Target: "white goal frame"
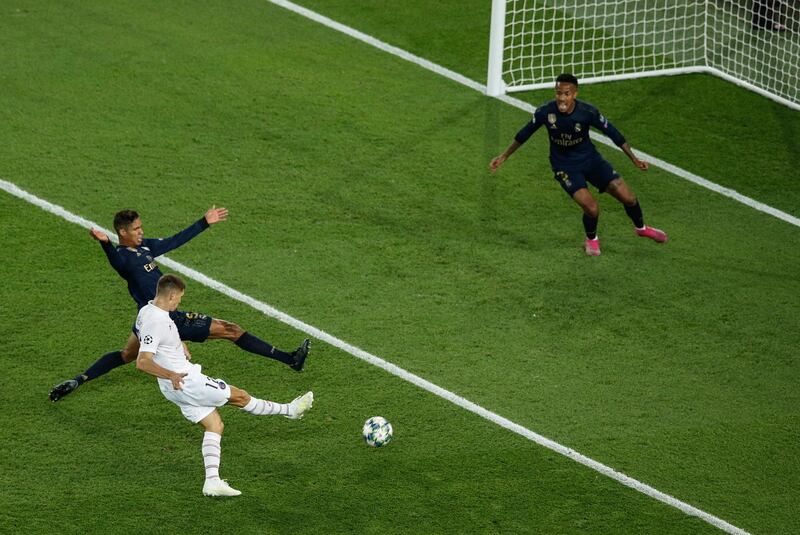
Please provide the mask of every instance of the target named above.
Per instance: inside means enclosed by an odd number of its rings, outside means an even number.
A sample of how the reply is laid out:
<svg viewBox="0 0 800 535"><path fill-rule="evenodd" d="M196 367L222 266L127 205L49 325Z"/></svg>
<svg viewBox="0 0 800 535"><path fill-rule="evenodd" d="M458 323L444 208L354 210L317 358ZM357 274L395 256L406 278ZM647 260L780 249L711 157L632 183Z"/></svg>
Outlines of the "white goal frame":
<svg viewBox="0 0 800 535"><path fill-rule="evenodd" d="M657 76L696 73L708 73L750 90L796 110L800 110L800 82L800 61L797 51L800 46L800 31L793 26L780 33L762 29L749 41L743 41L741 29L716 21L715 17L725 9L731 10L732 0L689 0L686 5L697 11L689 59L683 58L679 67L660 68L652 65L631 68L613 69L609 72L595 72L585 64L565 62L553 67L552 72L570 72L576 75L582 84ZM513 50L528 47L536 53L532 44L509 46L509 40L516 36L507 34L508 25L520 23L507 21L507 5L516 3L524 5L529 18L522 23L530 26L528 39L540 38L532 35L534 23L543 24L535 16L561 11L560 17L569 17L561 7L569 3L549 0L492 0L491 25L487 80L487 95L499 96L507 93L552 87L556 76L532 77L533 69L507 83L512 76L509 67ZM766 57L755 59L742 55L752 51L757 52L760 44L782 53L780 58ZM526 56L526 61L544 64L560 60L542 53L540 57ZM797 27L800 8L788 6L789 13L785 20ZM542 31L540 40L547 46L547 40L557 41L562 36ZM664 5L666 0L640 0L639 4ZM775 39L787 39L786 50L781 50ZM739 6L738 26L749 24L743 21L742 10ZM627 0L607 0L610 5L619 5ZM774 60L780 61L780 72L776 72ZM613 36L617 41L631 36ZM600 56L607 53L606 49L596 52ZM754 0L738 0L746 4ZM591 48L592 42L587 40L586 46ZM743 56L749 63L741 64ZM762 69L761 73L754 71L754 67ZM787 0L776 0L786 5ZM783 75L787 80L776 80ZM640 48L642 44L632 43Z"/></svg>

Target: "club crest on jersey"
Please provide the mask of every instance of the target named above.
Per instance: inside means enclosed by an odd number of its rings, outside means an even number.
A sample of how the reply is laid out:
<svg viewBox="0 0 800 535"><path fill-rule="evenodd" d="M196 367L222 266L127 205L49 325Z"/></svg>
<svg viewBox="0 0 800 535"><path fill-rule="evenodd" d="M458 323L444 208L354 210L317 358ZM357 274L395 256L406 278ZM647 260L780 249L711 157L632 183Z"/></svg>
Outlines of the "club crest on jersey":
<svg viewBox="0 0 800 535"><path fill-rule="evenodd" d="M556 124L556 120L557 120L556 114L552 113L549 113L547 117L548 121L550 124L550 128L555 129L557 128Z"/></svg>
<svg viewBox="0 0 800 535"><path fill-rule="evenodd" d="M582 131L582 127L580 123L576 123L575 126L575 131L579 133Z"/></svg>

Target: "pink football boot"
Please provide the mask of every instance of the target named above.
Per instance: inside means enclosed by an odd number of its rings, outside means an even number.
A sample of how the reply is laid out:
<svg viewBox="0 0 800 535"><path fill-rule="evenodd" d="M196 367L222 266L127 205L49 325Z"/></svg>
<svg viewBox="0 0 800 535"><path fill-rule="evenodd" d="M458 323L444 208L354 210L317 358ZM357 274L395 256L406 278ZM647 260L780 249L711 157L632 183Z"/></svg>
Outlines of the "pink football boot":
<svg viewBox="0 0 800 535"><path fill-rule="evenodd" d="M599 242L599 238L596 237L595 239L586 238L585 243L585 253L590 256L598 256L601 254Z"/></svg>
<svg viewBox="0 0 800 535"><path fill-rule="evenodd" d="M659 243L663 243L667 242L668 238L665 232L662 231L662 230L647 226L642 229L635 229L637 235L641 237L646 237L651 239Z"/></svg>

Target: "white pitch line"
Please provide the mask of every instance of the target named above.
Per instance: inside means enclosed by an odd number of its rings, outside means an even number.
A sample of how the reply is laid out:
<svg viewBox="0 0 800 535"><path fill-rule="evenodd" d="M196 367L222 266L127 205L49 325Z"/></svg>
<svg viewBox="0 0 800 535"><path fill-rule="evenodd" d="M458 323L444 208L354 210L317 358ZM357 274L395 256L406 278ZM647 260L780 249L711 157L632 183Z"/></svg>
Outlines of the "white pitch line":
<svg viewBox="0 0 800 535"><path fill-rule="evenodd" d="M486 95L486 86L460 74L409 52L389 44L313 11L286 0L266 0L274 4L340 32L388 53L394 55ZM695 184L791 224L800 228L800 218L794 216L727 188L637 149L640 158L666 171ZM496 98L512 106L532 114L536 106L507 95L503 95ZM602 135L591 139L616 149L612 141Z"/></svg>
<svg viewBox="0 0 800 535"><path fill-rule="evenodd" d="M289 315L279 310L165 256L160 256L160 263L200 283L309 335L369 363L500 426L611 478L626 486L682 511L688 515L697 517L726 532L735 535L749 535L747 532L721 519L598 462L495 413L398 366ZM10 182L0 179L0 188L13 195L49 212L87 229L98 228L112 237L113 233L86 219L72 213L61 207L33 195Z"/></svg>

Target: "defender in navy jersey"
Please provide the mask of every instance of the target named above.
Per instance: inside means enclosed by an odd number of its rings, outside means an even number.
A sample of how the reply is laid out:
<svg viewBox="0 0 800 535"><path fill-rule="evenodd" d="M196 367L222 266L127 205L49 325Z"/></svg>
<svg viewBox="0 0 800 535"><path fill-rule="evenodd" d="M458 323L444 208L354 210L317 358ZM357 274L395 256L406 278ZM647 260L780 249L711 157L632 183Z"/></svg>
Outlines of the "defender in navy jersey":
<svg viewBox="0 0 800 535"><path fill-rule="evenodd" d="M608 136L629 158L640 170L648 170L648 164L638 159L621 133L593 106L577 99L578 91L578 79L569 74L561 74L556 81L556 99L537 108L531 120L518 132L510 146L490 163L490 170L495 171L523 144L540 128L546 128L550 142L550 161L555 179L583 210L583 222L586 238L584 244L586 255L600 256L600 247L597 232L599 205L588 189L587 183L596 187L602 193L606 191L623 204L626 212L634 224L637 235L662 243L667 241L667 236L663 231L645 225L638 199L622 178L600 154L589 138L590 127L594 127Z"/></svg>
<svg viewBox="0 0 800 535"><path fill-rule="evenodd" d="M168 238L158 239L144 239L140 214L131 210L124 210L115 214L114 225L120 244L114 247L106 233L92 228L89 235L99 242L111 265L127 283L129 292L139 310L155 297L158 281L162 274L154 259L183 245L213 224L227 220L228 209L212 207L203 217L182 231ZM244 330L236 324L202 314L175 310L169 313L176 326L182 341L202 342L208 339L228 339L246 351L280 361L297 371L302 371L309 348L308 338L293 352L284 352ZM135 326L123 350L108 353L100 358L82 374L56 385L50 392L50 401L57 401L75 390L85 382L96 378L123 364L134 361L139 353L139 341ZM190 356L188 348L184 342L184 351Z"/></svg>

